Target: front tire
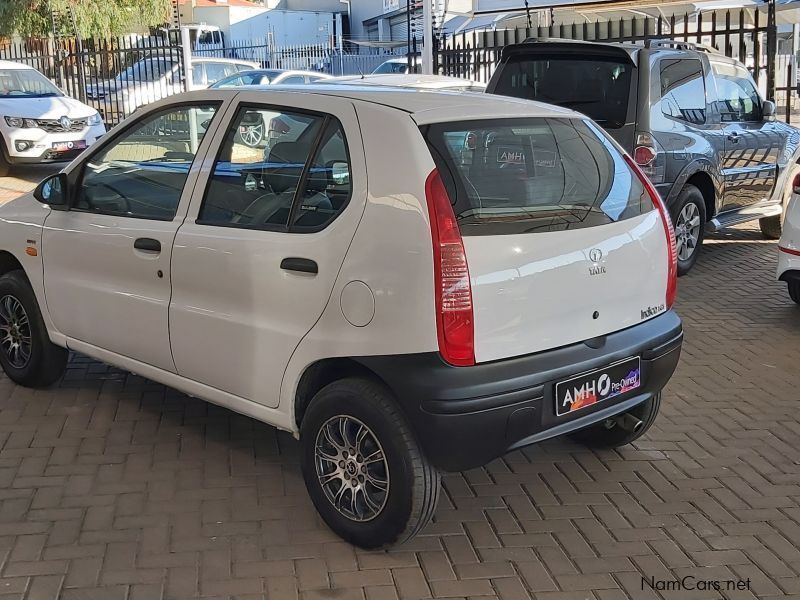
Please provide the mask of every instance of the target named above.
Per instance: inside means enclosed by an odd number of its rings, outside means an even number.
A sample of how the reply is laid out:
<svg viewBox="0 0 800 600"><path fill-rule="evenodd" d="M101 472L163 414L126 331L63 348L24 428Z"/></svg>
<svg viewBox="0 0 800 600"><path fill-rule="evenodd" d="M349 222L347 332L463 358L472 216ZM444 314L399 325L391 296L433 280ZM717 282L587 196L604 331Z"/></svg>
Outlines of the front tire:
<svg viewBox="0 0 800 600"><path fill-rule="evenodd" d="M704 197L698 188L688 183L681 191L677 198L673 212L678 258L678 267L677 271L679 276L684 275L690 271L697 261L703 243L706 218L706 207Z"/></svg>
<svg viewBox="0 0 800 600"><path fill-rule="evenodd" d="M772 216L759 219L759 224L762 235L765 239L772 240L776 240L780 239L782 232L783 222L785 218L786 208L793 192L793 183L795 178L800 172L800 165L795 164L791 169L788 176L782 199L782 211L780 215Z"/></svg>
<svg viewBox="0 0 800 600"><path fill-rule="evenodd" d="M611 419L570 434L571 439L590 448L614 448L626 445L631 443L643 435L654 423L660 408L661 396L660 391L650 399L636 406L627 412L641 421L642 425L635 431L629 431L624 429Z"/></svg>
<svg viewBox="0 0 800 600"><path fill-rule="evenodd" d="M321 517L332 530L345 540L359 547L371 549L402 543L417 534L433 516L440 490L440 474L424 457L403 414L389 391L383 386L367 379L347 378L330 384L316 393L301 423L302 470L308 492Z"/></svg>
<svg viewBox="0 0 800 600"><path fill-rule="evenodd" d="M0 364L8 377L18 384L23 386L37 388L50 386L62 376L66 367L68 356L67 349L54 345L50 340L33 291L27 279L22 271L18 270L7 273L0 278Z"/></svg>
<svg viewBox="0 0 800 600"><path fill-rule="evenodd" d="M0 177L4 177L9 175L10 171L10 163L9 163L5 153L5 146L2 140L0 140Z"/></svg>

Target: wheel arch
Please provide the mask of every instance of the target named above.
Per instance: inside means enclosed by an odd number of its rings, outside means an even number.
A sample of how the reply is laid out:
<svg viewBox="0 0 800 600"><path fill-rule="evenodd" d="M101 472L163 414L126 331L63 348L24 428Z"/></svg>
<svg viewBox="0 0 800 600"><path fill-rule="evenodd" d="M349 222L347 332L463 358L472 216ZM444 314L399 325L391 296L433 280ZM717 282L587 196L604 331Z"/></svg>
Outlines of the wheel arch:
<svg viewBox="0 0 800 600"><path fill-rule="evenodd" d="M714 182L710 175L705 171L700 171L696 172L687 178L685 185L693 185L699 189L704 199L706 211L706 221L710 220L716 213L716 207L717 191L715 187Z"/></svg>
<svg viewBox="0 0 800 600"><path fill-rule="evenodd" d="M719 212L723 194L723 179L716 166L707 159L703 158L694 161L686 166L677 177L665 201L668 207L673 208L676 201L681 192L687 184L695 185L702 192L706 205L706 218L710 219Z"/></svg>
<svg viewBox="0 0 800 600"><path fill-rule="evenodd" d="M28 277L21 262L10 251L0 250L0 277L12 271L20 270L25 274L26 280Z"/></svg>
<svg viewBox="0 0 800 600"><path fill-rule="evenodd" d="M363 377L386 385L385 381L372 370L356 360L346 357L320 359L305 368L298 382L294 397L294 421L299 429L306 411L314 396L323 388L329 384L348 377Z"/></svg>

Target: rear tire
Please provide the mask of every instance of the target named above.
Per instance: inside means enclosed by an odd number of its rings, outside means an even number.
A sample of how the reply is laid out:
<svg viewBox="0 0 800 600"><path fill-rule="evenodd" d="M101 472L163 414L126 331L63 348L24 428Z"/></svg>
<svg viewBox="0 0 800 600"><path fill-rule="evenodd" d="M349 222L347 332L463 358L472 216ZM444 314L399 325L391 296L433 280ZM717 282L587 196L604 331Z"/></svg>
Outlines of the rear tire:
<svg viewBox="0 0 800 600"><path fill-rule="evenodd" d="M9 378L20 385L35 388L48 387L57 381L64 373L68 357L68 350L51 342L33 291L24 273L20 269L5 274L0 279L0 364Z"/></svg>
<svg viewBox="0 0 800 600"><path fill-rule="evenodd" d="M800 281L788 281L788 290L790 298L796 303L800 305Z"/></svg>
<svg viewBox="0 0 800 600"><path fill-rule="evenodd" d="M765 239L774 240L780 239L782 232L782 228L785 217L787 205L792 195L794 178L800 173L800 165L795 164L790 170L784 190L782 201L782 211L780 215L772 216L759 219L759 224L762 235Z"/></svg>
<svg viewBox="0 0 800 600"><path fill-rule="evenodd" d="M309 495L322 518L333 531L345 540L362 548L373 549L401 543L416 535L433 516L440 490L440 474L424 457L403 414L389 391L378 383L363 378L348 378L329 384L316 394L301 423L302 469Z"/></svg>
<svg viewBox="0 0 800 600"><path fill-rule="evenodd" d="M678 275L682 276L689 272L696 263L701 250L704 238L706 219L706 209L705 200L700 190L692 184L686 184L677 197L673 211L673 220L676 236L678 255Z"/></svg>
<svg viewBox="0 0 800 600"><path fill-rule="evenodd" d="M608 420L573 433L569 437L575 441L591 448L614 448L632 443L646 432L654 423L660 408L661 396L660 391L649 400L640 404L627 412L642 420L642 426L634 432L623 429L612 420Z"/></svg>

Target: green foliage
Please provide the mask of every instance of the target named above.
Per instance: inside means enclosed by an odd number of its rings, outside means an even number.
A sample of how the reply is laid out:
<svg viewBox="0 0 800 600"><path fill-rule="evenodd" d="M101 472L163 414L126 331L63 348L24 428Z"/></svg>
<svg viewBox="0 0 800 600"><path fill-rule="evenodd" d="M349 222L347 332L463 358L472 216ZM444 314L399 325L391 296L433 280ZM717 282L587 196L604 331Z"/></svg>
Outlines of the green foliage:
<svg viewBox="0 0 800 600"><path fill-rule="evenodd" d="M74 33L70 15L73 14L78 33L85 38L102 38L147 30L151 26L161 25L169 20L171 13L171 0L0 0L0 36L9 36L15 33L23 37L44 37L52 33L52 11L57 11L58 17L56 24L62 34L70 35Z"/></svg>

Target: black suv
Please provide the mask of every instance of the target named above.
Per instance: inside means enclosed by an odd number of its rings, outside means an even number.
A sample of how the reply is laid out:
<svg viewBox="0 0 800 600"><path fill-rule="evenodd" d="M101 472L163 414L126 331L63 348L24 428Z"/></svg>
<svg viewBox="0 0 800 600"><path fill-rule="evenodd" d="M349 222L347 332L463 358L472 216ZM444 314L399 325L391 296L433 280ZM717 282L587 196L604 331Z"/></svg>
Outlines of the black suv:
<svg viewBox="0 0 800 600"><path fill-rule="evenodd" d="M788 201L794 175L800 172L799 158L800 130L776 120L774 102L762 99L749 72L741 63L706 46L681 42L650 40L644 44L591 42L556 39L534 39L505 47L486 92L540 101L581 111L607 130L634 159L651 179L670 208L675 226L681 275L695 264L706 230L715 231L723 227L759 218L764 237L776 240L780 235L784 204Z"/></svg>

